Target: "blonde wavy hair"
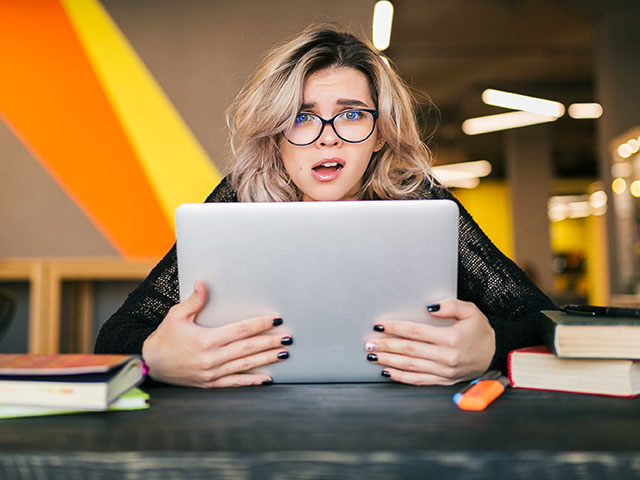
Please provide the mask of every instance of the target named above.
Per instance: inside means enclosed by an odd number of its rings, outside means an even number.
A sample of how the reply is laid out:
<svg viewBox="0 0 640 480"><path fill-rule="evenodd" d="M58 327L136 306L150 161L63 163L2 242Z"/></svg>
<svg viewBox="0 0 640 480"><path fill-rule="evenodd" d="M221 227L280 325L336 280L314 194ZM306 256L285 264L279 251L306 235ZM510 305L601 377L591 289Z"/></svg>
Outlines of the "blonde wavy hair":
<svg viewBox="0 0 640 480"><path fill-rule="evenodd" d="M309 28L291 40L271 50L257 70L237 96L227 111L227 121L230 131L230 142L233 159L230 173L231 185L236 189L239 201L301 201L302 193L290 179L281 159L278 144L283 132L292 126L302 104L304 80L312 73L329 68L349 67L364 73L368 80L372 97L378 112L377 127L379 138L385 142L383 148L373 154L364 176L358 199L407 199L417 197L423 181L432 181L430 170L431 152L421 139L415 113L416 102L407 85L369 42L332 27L319 26Z"/></svg>

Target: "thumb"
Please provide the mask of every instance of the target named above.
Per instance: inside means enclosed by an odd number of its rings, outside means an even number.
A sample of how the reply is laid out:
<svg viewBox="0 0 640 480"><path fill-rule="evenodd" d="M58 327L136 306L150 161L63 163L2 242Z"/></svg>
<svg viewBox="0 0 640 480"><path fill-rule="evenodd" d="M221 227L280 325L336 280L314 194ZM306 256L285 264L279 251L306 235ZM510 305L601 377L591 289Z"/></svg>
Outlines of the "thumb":
<svg viewBox="0 0 640 480"><path fill-rule="evenodd" d="M440 301L440 302L427 305L427 312L433 317L440 319L446 320L451 323L453 323L462 318L460 314L460 302L455 299L448 298Z"/></svg>
<svg viewBox="0 0 640 480"><path fill-rule="evenodd" d="M439 318L450 318L458 320L462 320L475 317L479 310L473 303L451 298L443 300L436 304L427 305L427 309L430 315Z"/></svg>
<svg viewBox="0 0 640 480"><path fill-rule="evenodd" d="M196 281L194 285L194 291L186 300L182 302L184 309L184 314L190 317L196 318L195 316L205 305L207 298L207 293L206 288L202 282Z"/></svg>

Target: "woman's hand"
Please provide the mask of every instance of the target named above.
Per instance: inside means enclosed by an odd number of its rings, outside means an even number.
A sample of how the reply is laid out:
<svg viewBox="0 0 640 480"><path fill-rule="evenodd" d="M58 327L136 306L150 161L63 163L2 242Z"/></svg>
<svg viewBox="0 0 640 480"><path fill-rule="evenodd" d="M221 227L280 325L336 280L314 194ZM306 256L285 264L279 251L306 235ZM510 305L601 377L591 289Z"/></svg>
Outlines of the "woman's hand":
<svg viewBox="0 0 640 480"><path fill-rule="evenodd" d="M216 328L201 327L195 323L196 317L206 303L206 290L202 282L196 282L194 293L186 300L173 306L156 330L144 341L142 355L149 368L149 375L156 380L177 385L205 387L203 388L256 385L273 381L267 374L245 373L251 369L280 361L288 358L288 351L281 346L292 344L292 338L287 333L265 334L263 333L282 323L281 319L270 316L254 318Z"/></svg>
<svg viewBox="0 0 640 480"><path fill-rule="evenodd" d="M368 351L367 360L386 366L382 374L395 381L417 385L447 385L478 377L488 369L495 352L495 333L484 314L472 303L448 298L437 305L430 306L430 315L439 318L452 318L455 322L449 326L439 326L403 321L384 321L373 328L377 331L384 331L389 337L368 339L364 347Z"/></svg>

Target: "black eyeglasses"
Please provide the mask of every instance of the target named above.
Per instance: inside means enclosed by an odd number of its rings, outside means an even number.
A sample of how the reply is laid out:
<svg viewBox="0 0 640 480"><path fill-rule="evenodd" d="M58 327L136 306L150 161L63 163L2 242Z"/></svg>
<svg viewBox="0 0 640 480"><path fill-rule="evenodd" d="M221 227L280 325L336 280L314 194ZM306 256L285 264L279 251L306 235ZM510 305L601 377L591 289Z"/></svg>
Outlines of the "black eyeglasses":
<svg viewBox="0 0 640 480"><path fill-rule="evenodd" d="M310 145L317 141L321 136L325 126L329 124L339 138L348 143L359 143L363 142L369 138L373 132L377 118L377 111L370 109L349 109L336 114L333 118L326 120L316 114L307 112L301 112L297 115L293 126L284 133L285 137L290 144L297 146L305 146Z"/></svg>

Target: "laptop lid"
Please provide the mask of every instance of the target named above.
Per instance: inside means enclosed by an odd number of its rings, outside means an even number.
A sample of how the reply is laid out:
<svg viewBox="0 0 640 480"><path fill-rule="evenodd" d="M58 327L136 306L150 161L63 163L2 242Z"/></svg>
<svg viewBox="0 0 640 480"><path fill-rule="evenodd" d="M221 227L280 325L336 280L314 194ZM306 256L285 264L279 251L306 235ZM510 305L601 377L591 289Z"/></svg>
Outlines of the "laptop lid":
<svg viewBox="0 0 640 480"><path fill-rule="evenodd" d="M372 326L385 318L444 324L426 312L426 305L456 296L457 274L457 236L458 206L450 200L408 200L403 201L378 201L184 204L176 210L177 254L181 300L191 296L195 280L203 281L208 291L208 301L196 320L203 326L216 326L257 316L270 315L282 317L285 325L276 328L292 333L294 344L288 347L290 359L258 369L271 375L278 383L337 382L369 382L386 381L381 375L381 366L366 361L365 340L377 335Z"/></svg>

